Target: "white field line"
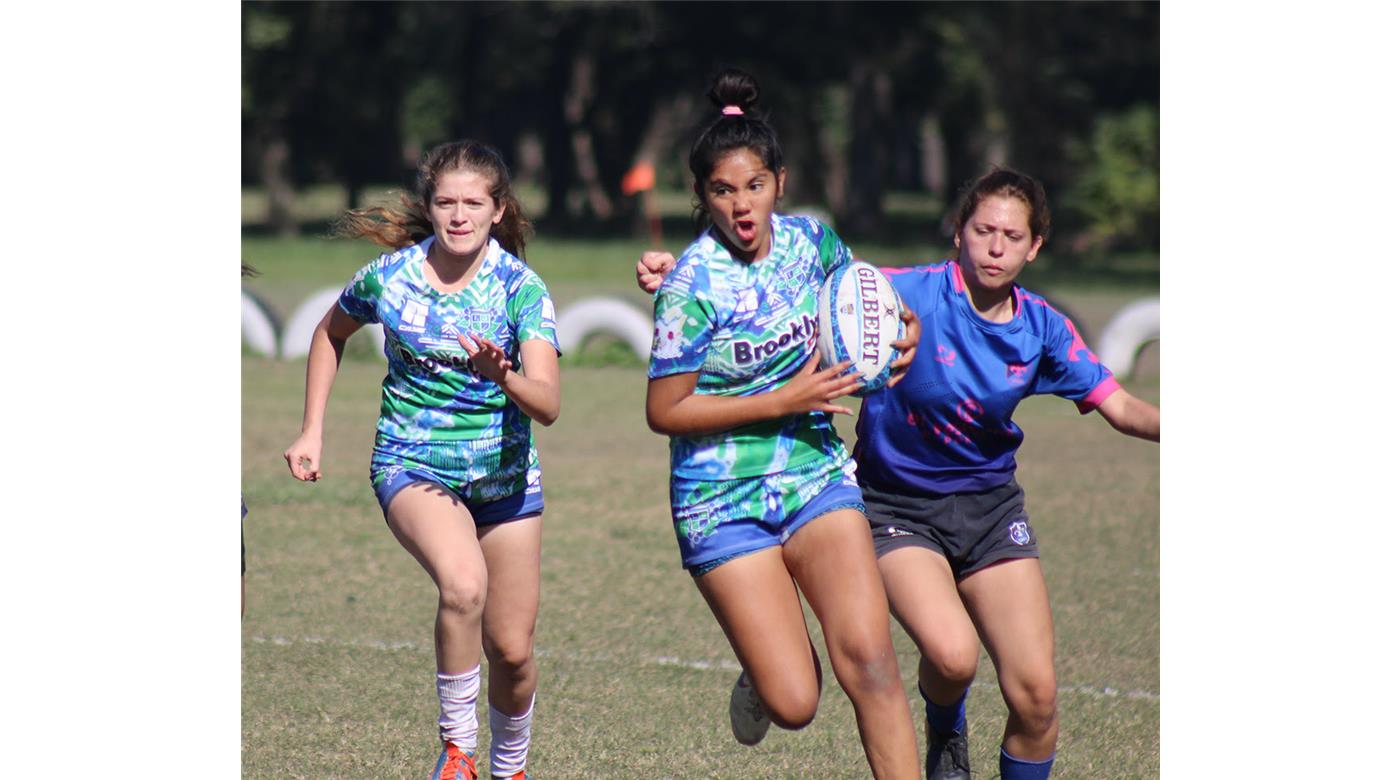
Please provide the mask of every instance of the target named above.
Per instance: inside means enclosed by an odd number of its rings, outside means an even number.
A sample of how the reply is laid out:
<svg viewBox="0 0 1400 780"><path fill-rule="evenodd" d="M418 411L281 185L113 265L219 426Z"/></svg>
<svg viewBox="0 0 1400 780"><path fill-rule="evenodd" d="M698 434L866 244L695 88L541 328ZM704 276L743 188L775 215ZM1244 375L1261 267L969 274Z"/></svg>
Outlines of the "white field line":
<svg viewBox="0 0 1400 780"><path fill-rule="evenodd" d="M318 637L250 636L248 642L281 646L305 644L361 648L384 651L406 651L432 653L433 647L407 641L391 642L372 640L331 640ZM1099 698L1122 698L1136 700L1159 701L1160 695L1154 692L1138 690L1125 691L1109 686L1059 686L1058 693L1082 695ZM705 671L714 670L736 673L743 668L736 661L725 659L715 661L687 660L672 656L662 656L644 660L647 664L670 667L678 667ZM536 656L542 658L556 658L576 662L599 663L616 663L618 658L604 654L592 655L568 652L558 652L536 647ZM978 687L997 688L995 683L978 680L972 684Z"/></svg>

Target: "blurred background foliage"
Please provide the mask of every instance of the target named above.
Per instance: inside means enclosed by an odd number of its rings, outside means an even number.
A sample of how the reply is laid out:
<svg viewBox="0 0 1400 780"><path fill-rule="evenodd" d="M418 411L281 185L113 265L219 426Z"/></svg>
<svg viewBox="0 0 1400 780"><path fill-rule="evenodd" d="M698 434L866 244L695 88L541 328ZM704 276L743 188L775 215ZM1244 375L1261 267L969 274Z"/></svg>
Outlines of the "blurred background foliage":
<svg viewBox="0 0 1400 780"><path fill-rule="evenodd" d="M557 236L646 235L641 198L620 193L623 174L640 162L654 163L667 236L690 237L690 183L685 162L691 140L716 114L703 95L715 70L730 64L753 72L764 89L761 104L781 136L789 170L787 209L820 208L846 238L949 246L947 215L960 186L997 163L1020 168L1044 180L1056 217L1051 249L1059 265L1091 271L1112 256L1133 256L1155 276L1158 239L1158 4L1137 2L883 3L524 2L520 3L244 2L242 17L242 176L245 193L257 191L263 207L244 216L246 233L291 236L320 229L297 203L333 191L331 212L411 184L414 164L425 149L443 140L474 137L501 148L539 230Z"/></svg>

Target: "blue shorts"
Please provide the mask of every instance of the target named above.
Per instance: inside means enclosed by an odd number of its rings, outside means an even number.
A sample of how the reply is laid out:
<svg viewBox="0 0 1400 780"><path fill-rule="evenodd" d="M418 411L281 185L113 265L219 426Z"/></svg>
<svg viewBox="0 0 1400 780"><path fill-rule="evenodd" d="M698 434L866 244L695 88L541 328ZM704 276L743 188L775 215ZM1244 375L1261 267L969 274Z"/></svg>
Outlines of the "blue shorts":
<svg viewBox="0 0 1400 780"><path fill-rule="evenodd" d="M381 439L376 441L371 463L371 481L377 498L386 515L389 503L400 490L414 483L429 483L440 487L465 505L477 526L491 525L541 514L544 506L538 457L534 447L529 445L511 461L503 462L499 442L428 442L414 443L388 442Z"/></svg>
<svg viewBox="0 0 1400 780"><path fill-rule="evenodd" d="M856 509L864 513L864 504L855 477L854 461L834 462L823 459L774 474L720 481L687 479L672 476L671 485L672 514L683 566L694 576L699 576L740 555L783 544L802 526L819 516L841 509Z"/></svg>

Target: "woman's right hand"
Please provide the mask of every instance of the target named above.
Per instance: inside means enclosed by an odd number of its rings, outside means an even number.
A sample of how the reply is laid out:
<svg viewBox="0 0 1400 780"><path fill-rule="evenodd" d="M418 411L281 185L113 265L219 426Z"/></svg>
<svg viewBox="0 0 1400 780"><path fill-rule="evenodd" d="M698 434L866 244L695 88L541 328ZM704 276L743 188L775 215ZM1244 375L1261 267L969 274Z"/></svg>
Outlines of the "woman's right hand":
<svg viewBox="0 0 1400 780"><path fill-rule="evenodd" d="M636 268L638 285L644 292L655 293L659 288L665 275L675 266L676 260L674 256L667 252L657 251L645 251L641 257Z"/></svg>
<svg viewBox="0 0 1400 780"><path fill-rule="evenodd" d="M321 475L320 466L322 443L320 435L302 433L283 454L293 477L302 481L318 481Z"/></svg>
<svg viewBox="0 0 1400 780"><path fill-rule="evenodd" d="M807 363L785 384L774 392L780 394L784 409L789 415L815 411L852 415L852 410L834 403L834 399L852 394L861 387L862 381L856 373L845 374L852 362L845 361L823 370L818 370L820 355L815 351Z"/></svg>

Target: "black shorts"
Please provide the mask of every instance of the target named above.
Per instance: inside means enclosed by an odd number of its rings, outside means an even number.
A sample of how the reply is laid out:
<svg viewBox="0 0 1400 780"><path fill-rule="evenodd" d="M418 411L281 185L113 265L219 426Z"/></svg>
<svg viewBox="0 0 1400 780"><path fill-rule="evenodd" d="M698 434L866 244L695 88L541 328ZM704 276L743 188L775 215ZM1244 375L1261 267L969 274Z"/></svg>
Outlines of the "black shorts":
<svg viewBox="0 0 1400 780"><path fill-rule="evenodd" d="M862 483L861 488L872 533L877 558L893 550L908 546L928 549L946 558L957 580L1002 560L1039 557L1037 541L1024 507L1024 493L1013 477L1008 483L985 491L935 495L914 495L885 492Z"/></svg>

